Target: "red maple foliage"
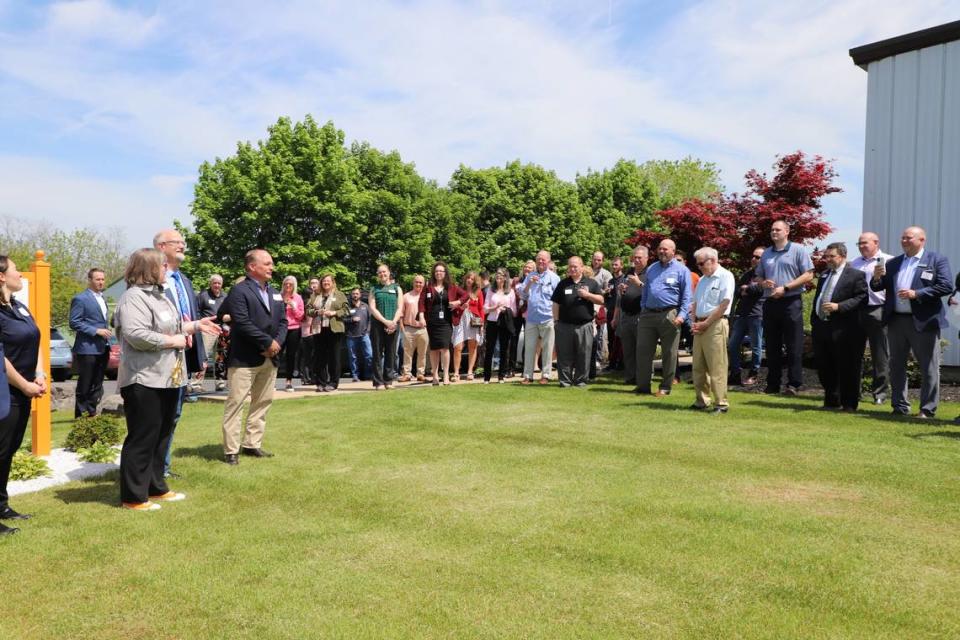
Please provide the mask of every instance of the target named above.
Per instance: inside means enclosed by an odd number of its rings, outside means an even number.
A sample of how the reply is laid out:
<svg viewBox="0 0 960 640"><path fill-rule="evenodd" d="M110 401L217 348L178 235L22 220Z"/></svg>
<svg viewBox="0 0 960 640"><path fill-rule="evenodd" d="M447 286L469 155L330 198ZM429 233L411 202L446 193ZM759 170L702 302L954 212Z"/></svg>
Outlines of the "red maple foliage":
<svg viewBox="0 0 960 640"><path fill-rule="evenodd" d="M653 248L664 238L668 237L691 256L696 249L707 245L717 249L725 266L743 269L749 266L751 254L755 247L770 245L769 234L772 223L781 219L791 224L790 240L803 243L826 237L833 229L825 220L820 200L824 195L842 191L832 183L837 174L830 162L818 155L809 160L801 150L778 158L774 165L776 172L772 179L754 169L745 174L746 194L718 195L709 200L692 199L676 207L657 212L663 231L639 229L626 242L633 246L640 244Z"/></svg>

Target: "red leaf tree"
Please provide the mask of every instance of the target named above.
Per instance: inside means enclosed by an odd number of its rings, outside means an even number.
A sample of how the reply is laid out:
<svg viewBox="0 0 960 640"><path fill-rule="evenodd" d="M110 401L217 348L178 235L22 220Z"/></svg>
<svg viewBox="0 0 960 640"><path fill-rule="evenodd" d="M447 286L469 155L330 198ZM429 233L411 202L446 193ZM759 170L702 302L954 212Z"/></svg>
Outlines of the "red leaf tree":
<svg viewBox="0 0 960 640"><path fill-rule="evenodd" d="M781 219L791 224L790 240L803 243L826 237L833 229L825 220L820 200L824 195L842 191L833 182L837 174L830 162L817 155L809 160L801 150L778 158L774 165L776 173L772 178L753 169L745 174L746 194L718 195L709 200L692 199L676 207L656 212L661 229L638 229L626 242L633 246L644 245L653 249L664 238L670 238L690 256L701 246L710 246L717 249L725 266L744 269L749 266L751 254L755 247L770 245L769 234L772 223Z"/></svg>

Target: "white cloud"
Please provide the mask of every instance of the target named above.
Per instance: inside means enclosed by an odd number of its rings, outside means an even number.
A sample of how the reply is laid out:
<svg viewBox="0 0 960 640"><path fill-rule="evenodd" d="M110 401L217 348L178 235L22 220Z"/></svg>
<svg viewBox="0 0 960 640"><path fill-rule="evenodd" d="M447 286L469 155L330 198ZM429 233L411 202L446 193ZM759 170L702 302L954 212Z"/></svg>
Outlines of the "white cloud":
<svg viewBox="0 0 960 640"><path fill-rule="evenodd" d="M133 11L126 11L118 8L104 0L76 0L57 3L50 7L48 28L51 35L59 39L68 38L83 41L102 41L126 47L132 47L143 43L158 26L159 21L155 16L147 17Z"/></svg>

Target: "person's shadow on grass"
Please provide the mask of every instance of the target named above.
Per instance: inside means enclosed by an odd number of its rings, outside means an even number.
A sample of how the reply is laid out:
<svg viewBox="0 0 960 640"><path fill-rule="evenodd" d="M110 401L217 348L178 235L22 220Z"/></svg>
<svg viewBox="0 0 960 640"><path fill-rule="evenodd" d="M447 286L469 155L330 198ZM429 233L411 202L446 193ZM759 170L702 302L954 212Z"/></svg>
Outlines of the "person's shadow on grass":
<svg viewBox="0 0 960 640"><path fill-rule="evenodd" d="M911 438L920 440L931 437L938 437L950 439L960 440L960 431L951 431L941 430L939 431L935 431L923 433L911 434L908 436Z"/></svg>
<svg viewBox="0 0 960 640"><path fill-rule="evenodd" d="M113 472L106 476L92 480L82 481L80 486L73 486L56 490L55 495L57 499L65 503L99 503L114 506L118 505L119 497L117 483L118 472Z"/></svg>
<svg viewBox="0 0 960 640"><path fill-rule="evenodd" d="M197 457L205 460L218 461L223 460L223 449L222 445L216 444L207 444L195 447L180 447L173 452L174 457Z"/></svg>

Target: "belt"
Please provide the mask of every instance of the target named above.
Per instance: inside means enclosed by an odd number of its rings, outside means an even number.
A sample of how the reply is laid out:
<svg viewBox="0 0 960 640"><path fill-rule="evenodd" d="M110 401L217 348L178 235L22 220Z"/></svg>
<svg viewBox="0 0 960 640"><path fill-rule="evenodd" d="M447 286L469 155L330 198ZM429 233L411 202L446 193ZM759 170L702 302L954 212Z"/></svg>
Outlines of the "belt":
<svg viewBox="0 0 960 640"><path fill-rule="evenodd" d="M708 316L705 316L701 317L695 317L695 321L700 322L707 320ZM722 320L728 320L728 316L723 316L719 319Z"/></svg>
<svg viewBox="0 0 960 640"><path fill-rule="evenodd" d="M634 316L641 312L637 311L631 311L621 310L623 314L631 316Z"/></svg>
<svg viewBox="0 0 960 640"><path fill-rule="evenodd" d="M885 305L883 304L878 304L876 305L866 305L866 308L871 309L881 308Z"/></svg>
<svg viewBox="0 0 960 640"><path fill-rule="evenodd" d="M672 306L668 307L656 308L647 307L642 311L649 313L656 313L667 312L672 310L676 310L676 307Z"/></svg>

